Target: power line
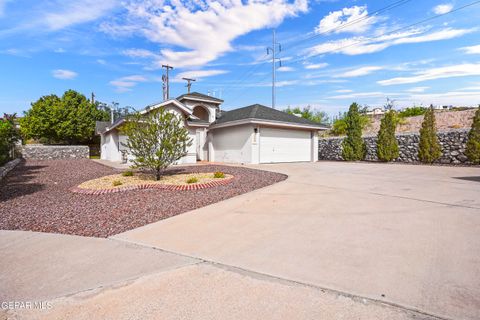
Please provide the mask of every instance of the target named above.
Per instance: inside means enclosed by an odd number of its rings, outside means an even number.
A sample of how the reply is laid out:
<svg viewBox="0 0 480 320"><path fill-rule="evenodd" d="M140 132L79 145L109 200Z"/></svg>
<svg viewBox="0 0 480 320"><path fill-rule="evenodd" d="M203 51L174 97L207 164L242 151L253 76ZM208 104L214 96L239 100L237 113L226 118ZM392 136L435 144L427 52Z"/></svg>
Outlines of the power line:
<svg viewBox="0 0 480 320"><path fill-rule="evenodd" d="M196 79L186 78L185 77L181 79L188 81L187 82L186 88L187 86L187 92L190 93L191 89L192 82L196 81Z"/></svg>
<svg viewBox="0 0 480 320"><path fill-rule="evenodd" d="M281 51L281 45L278 43L276 41L275 29L273 29L272 32L272 47L267 47L267 53L268 55L271 50L272 54L272 108L275 109L275 92L276 72L276 65L278 59L280 58L276 58L277 47L277 45L280 53ZM281 59L280 61L280 67L281 65Z"/></svg>
<svg viewBox="0 0 480 320"><path fill-rule="evenodd" d="M446 15L451 14L466 8L480 3L480 1L475 1L468 4L457 8L450 11L446 13L439 14L422 20L411 24L404 27L398 28L394 30L380 34L380 35L363 40L356 41L347 45L323 52L303 58L291 61L291 63L295 63L304 60L308 59L322 55L336 52L339 50L353 46L361 43L368 42L372 40L405 30L409 29L420 24L439 18Z"/></svg>

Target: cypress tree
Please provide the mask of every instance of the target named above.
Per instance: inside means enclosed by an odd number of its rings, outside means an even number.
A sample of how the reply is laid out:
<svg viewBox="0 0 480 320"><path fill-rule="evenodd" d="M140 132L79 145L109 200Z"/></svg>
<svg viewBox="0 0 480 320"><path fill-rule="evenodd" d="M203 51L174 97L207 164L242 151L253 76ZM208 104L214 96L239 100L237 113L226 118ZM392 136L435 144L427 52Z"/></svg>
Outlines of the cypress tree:
<svg viewBox="0 0 480 320"><path fill-rule="evenodd" d="M420 139L419 146L418 155L421 161L427 163L432 163L441 157L441 147L438 141L436 129L436 124L434 111L433 106L431 106L426 112L423 119L422 126L420 130Z"/></svg>
<svg viewBox="0 0 480 320"><path fill-rule="evenodd" d="M384 115L381 121L380 129L377 136L377 155L380 161L391 161L395 159L399 156L399 150L398 143L395 136L395 132L397 123L396 115L395 111L391 110Z"/></svg>
<svg viewBox="0 0 480 320"><path fill-rule="evenodd" d="M342 155L343 159L348 161L363 160L366 154L366 149L365 144L362 138L362 127L361 116L359 112L358 103L353 103L350 107L348 112L345 118L346 128L346 136L342 143Z"/></svg>
<svg viewBox="0 0 480 320"><path fill-rule="evenodd" d="M470 161L475 164L480 164L480 105L475 114L473 120L471 129L469 132L467 144L466 149L466 154Z"/></svg>

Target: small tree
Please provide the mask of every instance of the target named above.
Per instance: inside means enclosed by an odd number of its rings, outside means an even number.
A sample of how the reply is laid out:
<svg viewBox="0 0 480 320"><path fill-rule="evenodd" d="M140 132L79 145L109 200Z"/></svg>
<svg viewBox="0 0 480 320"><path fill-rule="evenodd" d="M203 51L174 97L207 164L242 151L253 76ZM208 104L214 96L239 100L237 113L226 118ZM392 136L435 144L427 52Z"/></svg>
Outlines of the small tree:
<svg viewBox="0 0 480 320"><path fill-rule="evenodd" d="M438 141L436 127L435 113L432 105L426 112L423 119L422 126L420 130L420 139L419 146L418 155L421 161L427 163L432 163L441 157L441 147Z"/></svg>
<svg viewBox="0 0 480 320"><path fill-rule="evenodd" d="M0 165L2 165L11 159L13 155L12 153L14 149L15 144L19 139L18 133L15 127L15 123L14 123L16 115L15 114L11 115L4 114L3 118L0 119Z"/></svg>
<svg viewBox="0 0 480 320"><path fill-rule="evenodd" d="M342 143L342 156L344 160L350 161L359 160L363 160L366 154L366 149L365 144L362 138L362 123L361 116L358 110L358 103L353 103L350 107L348 112L345 118L344 118L346 126L346 136Z"/></svg>
<svg viewBox="0 0 480 320"><path fill-rule="evenodd" d="M381 121L380 128L377 137L377 155L380 161L391 161L395 159L399 156L399 150L398 143L396 139L395 134L398 119L394 110L389 110L384 116Z"/></svg>
<svg viewBox="0 0 480 320"><path fill-rule="evenodd" d="M188 131L183 125L183 119L173 113L162 108L143 115L137 113L130 116L121 131L127 135L127 140L124 146L128 148L134 158L132 167L154 171L156 180L160 180L163 171L169 166L174 163L187 154L187 149L192 143Z"/></svg>
<svg viewBox="0 0 480 320"><path fill-rule="evenodd" d="M330 119L328 115L325 111L318 110L316 111L312 111L310 106L307 106L302 109L298 107L293 108L293 109L289 107L283 111L285 112L294 115L301 115L301 117L318 123L325 124L330 122Z"/></svg>
<svg viewBox="0 0 480 320"><path fill-rule="evenodd" d="M471 129L469 132L467 144L466 149L466 154L470 161L475 164L480 164L480 105L475 113L472 124Z"/></svg>

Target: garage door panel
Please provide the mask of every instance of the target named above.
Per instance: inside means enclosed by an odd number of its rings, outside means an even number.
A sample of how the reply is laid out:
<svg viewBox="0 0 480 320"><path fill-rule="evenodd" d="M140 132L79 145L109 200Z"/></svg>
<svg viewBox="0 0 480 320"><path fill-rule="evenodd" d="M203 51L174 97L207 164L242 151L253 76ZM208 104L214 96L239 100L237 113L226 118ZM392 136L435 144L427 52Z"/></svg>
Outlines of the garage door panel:
<svg viewBox="0 0 480 320"><path fill-rule="evenodd" d="M260 163L284 162L288 162L311 161L311 137L309 131L293 130L266 128L261 128L260 133Z"/></svg>

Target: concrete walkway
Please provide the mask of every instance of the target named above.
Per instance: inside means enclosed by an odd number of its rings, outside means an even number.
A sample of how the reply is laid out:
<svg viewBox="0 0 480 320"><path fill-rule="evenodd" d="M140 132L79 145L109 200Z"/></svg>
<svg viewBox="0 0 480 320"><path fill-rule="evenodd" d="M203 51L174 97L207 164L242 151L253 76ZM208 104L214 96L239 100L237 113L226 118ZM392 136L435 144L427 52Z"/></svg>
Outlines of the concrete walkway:
<svg viewBox="0 0 480 320"><path fill-rule="evenodd" d="M118 235L113 238L180 253L281 278L367 297L452 319L480 319L480 183L476 180L480 175L480 169L359 163L320 163L264 165L259 168L287 173L291 178L276 185Z"/></svg>
<svg viewBox="0 0 480 320"><path fill-rule="evenodd" d="M264 165L259 168L283 172L291 176L284 182L106 239L0 230L0 301L48 301L52 308L44 310L32 309L0 310L0 319L304 319L480 319L480 196L480 168L463 168L322 162L318 163Z"/></svg>

